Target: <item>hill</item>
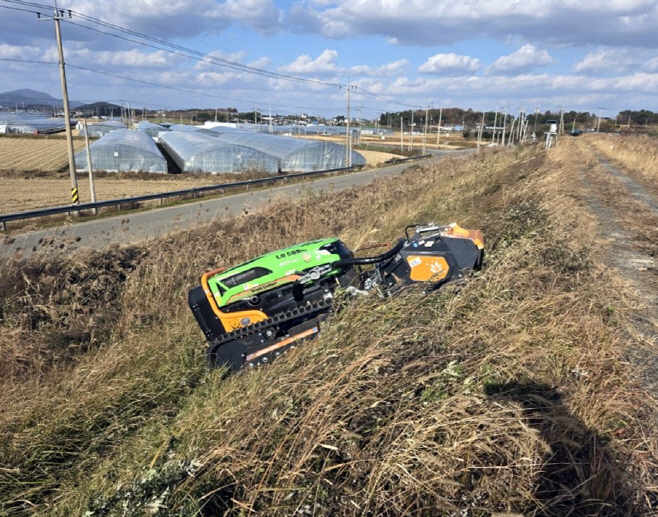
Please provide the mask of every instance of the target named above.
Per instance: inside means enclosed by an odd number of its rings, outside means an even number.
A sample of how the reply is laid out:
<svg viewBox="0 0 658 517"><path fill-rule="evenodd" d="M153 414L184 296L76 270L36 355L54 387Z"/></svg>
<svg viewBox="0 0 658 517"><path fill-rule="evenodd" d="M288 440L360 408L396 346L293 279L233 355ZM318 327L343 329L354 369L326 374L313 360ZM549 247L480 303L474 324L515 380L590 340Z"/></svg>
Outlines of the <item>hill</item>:
<svg viewBox="0 0 658 517"><path fill-rule="evenodd" d="M120 116L122 108L118 105L106 102L94 102L96 103L83 104L76 107L76 112L80 112L87 116L95 116L105 117L114 116L116 117Z"/></svg>
<svg viewBox="0 0 658 517"><path fill-rule="evenodd" d="M8 108L13 108L17 107L22 108L54 107L62 105L62 100L54 97L46 93L30 89L19 89L16 90L0 93L0 106ZM70 107L73 108L81 104L75 101L70 101Z"/></svg>
<svg viewBox="0 0 658 517"><path fill-rule="evenodd" d="M549 153L540 148L492 149L477 155L409 167L403 174L344 192L312 194L297 202L277 198L260 211L133 246L63 256L48 252L0 268L0 513L25 516L118 515L283 516L488 516L511 513L542 516L650 515L654 512L658 404L653 393L635 375L639 369L630 352L648 355L651 344L633 331L635 294L601 260L601 239L586 207L589 193L582 188L580 162L592 168L574 138ZM343 299L317 339L301 345L267 367L225 378L222 371L208 371L204 359L205 341L187 305L187 290L198 283L200 274L216 266L228 266L292 243L338 235L354 250L374 241L394 242L406 224L431 221L482 228L488 243L484 270L464 285L447 287L427 295L412 289L397 297Z"/></svg>

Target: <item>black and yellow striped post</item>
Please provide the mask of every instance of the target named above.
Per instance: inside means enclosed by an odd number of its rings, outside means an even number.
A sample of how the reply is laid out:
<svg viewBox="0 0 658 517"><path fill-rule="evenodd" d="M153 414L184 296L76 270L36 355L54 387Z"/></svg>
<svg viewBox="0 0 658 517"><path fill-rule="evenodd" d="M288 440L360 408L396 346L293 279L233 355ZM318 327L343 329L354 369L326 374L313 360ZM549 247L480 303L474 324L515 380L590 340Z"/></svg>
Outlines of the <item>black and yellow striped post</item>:
<svg viewBox="0 0 658 517"><path fill-rule="evenodd" d="M72 204L79 204L79 194L78 189L77 187L73 187L71 190L71 200Z"/></svg>

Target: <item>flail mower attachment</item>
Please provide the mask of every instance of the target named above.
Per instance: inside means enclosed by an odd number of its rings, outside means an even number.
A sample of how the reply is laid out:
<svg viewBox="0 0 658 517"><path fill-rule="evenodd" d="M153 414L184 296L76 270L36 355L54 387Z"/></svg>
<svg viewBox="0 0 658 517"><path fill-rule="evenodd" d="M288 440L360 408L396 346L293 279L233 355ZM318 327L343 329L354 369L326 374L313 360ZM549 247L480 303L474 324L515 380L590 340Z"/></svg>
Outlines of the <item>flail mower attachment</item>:
<svg viewBox="0 0 658 517"><path fill-rule="evenodd" d="M206 354L212 367L227 367L232 371L269 363L301 340L315 337L331 309L335 291L340 287L352 293L363 293L374 289L384 296L391 296L410 284L420 283L426 286L426 291L433 290L448 282L464 278L468 272L481 267L484 251L484 241L481 231L464 229L455 224L441 226L429 225L407 225L404 238L384 254L368 257L356 257L339 239L331 238L302 243L267 254L229 269L217 269L204 274L200 285L189 291L189 304L210 345ZM374 266L365 271L362 266Z"/></svg>

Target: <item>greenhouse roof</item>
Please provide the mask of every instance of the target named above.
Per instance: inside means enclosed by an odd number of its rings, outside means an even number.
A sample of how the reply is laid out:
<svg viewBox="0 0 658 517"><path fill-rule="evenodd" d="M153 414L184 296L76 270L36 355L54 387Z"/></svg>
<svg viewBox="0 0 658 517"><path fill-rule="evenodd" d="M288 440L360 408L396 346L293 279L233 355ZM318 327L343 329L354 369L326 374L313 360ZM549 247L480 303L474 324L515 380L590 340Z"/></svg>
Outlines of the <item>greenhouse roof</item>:
<svg viewBox="0 0 658 517"><path fill-rule="evenodd" d="M64 118L49 118L44 115L38 114L15 113L7 112L0 112L0 124L7 126L9 132L31 133L38 132L43 133L54 132L64 130L66 126ZM74 124L78 121L71 119L71 123Z"/></svg>
<svg viewBox="0 0 658 517"><path fill-rule="evenodd" d="M339 168L345 165L346 147L340 144L316 140L304 140L263 133L241 132L231 132L222 134L217 138L222 141L248 146L275 157L281 162L281 171L304 171L302 172ZM364 157L352 150L352 165L365 165L366 161Z"/></svg>
<svg viewBox="0 0 658 517"><path fill-rule="evenodd" d="M279 161L274 157L247 146L222 141L218 138L198 132L184 131L186 132L172 131L160 134L160 141L167 152L183 172L206 172L210 173L258 171L274 173L279 172Z"/></svg>
<svg viewBox="0 0 658 517"><path fill-rule="evenodd" d="M166 160L151 137L147 133L128 129L118 129L108 133L90 145L93 170L126 171L168 172ZM76 169L86 169L87 163L86 149L75 154Z"/></svg>

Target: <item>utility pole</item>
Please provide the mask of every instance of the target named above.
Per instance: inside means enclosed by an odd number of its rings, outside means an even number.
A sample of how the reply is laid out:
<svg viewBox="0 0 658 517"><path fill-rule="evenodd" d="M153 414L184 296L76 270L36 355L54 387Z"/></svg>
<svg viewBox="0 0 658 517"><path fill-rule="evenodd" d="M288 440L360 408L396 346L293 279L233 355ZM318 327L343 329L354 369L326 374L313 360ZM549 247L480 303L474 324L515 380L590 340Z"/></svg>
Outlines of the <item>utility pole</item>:
<svg viewBox="0 0 658 517"><path fill-rule="evenodd" d="M401 116L400 121L400 149L401 153L404 149L403 148L404 144L403 135L403 120L404 120Z"/></svg>
<svg viewBox="0 0 658 517"><path fill-rule="evenodd" d="M409 151L413 150L413 146L414 126L414 109L412 109L411 112L411 121L410 140L410 144Z"/></svg>
<svg viewBox="0 0 658 517"><path fill-rule="evenodd" d="M87 128L86 119L83 122L83 127L85 135L85 142L87 157L87 163L89 179L91 199L92 203L96 203L96 198L93 178L93 174L91 154L90 149L89 138ZM94 209L94 213L97 214L97 209Z"/></svg>
<svg viewBox="0 0 658 517"><path fill-rule="evenodd" d="M482 118L478 134L477 147L477 152L481 151L480 150L482 136L483 130L485 123L485 112L483 112L482 117Z"/></svg>
<svg viewBox="0 0 658 517"><path fill-rule="evenodd" d="M440 112L438 125L437 138L437 150L439 145L440 139L440 135L442 119L442 105L440 108Z"/></svg>
<svg viewBox="0 0 658 517"><path fill-rule="evenodd" d="M505 144L505 139L506 123L507 111L508 107L506 104L504 107L505 110L504 113L503 125L502 130L502 145L504 148Z"/></svg>
<svg viewBox="0 0 658 517"><path fill-rule="evenodd" d="M496 134L496 130L498 113L498 107L496 107L493 130L492 134L492 138L491 142L492 144L495 143Z"/></svg>
<svg viewBox="0 0 658 517"><path fill-rule="evenodd" d="M65 70L65 64L59 19L64 18L66 13L71 17L71 10L62 10L58 9L56 0L54 0L54 7L52 20L54 21L58 52L59 56L59 64L65 122L67 142L67 147L71 185L71 204L75 205L79 204L79 196L75 166L69 105L68 94ZM39 14L36 15L41 19Z"/></svg>
<svg viewBox="0 0 658 517"><path fill-rule="evenodd" d="M351 145L350 122L350 94L352 87L348 82L347 89L347 109L346 132L346 156L345 163L346 167L351 167Z"/></svg>
<svg viewBox="0 0 658 517"><path fill-rule="evenodd" d="M430 105L426 106L425 115L425 123L423 136L422 151L423 156L426 152L426 140L428 125L428 114L429 106Z"/></svg>
<svg viewBox="0 0 658 517"><path fill-rule="evenodd" d="M560 113L560 124L559 133L562 134L564 133L564 109L561 105L560 108L561 108Z"/></svg>
<svg viewBox="0 0 658 517"><path fill-rule="evenodd" d="M599 112L597 126L597 131L595 132L599 133L600 131L601 116L602 108L599 107Z"/></svg>

